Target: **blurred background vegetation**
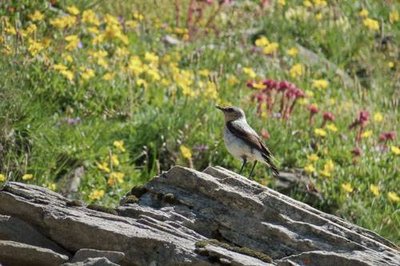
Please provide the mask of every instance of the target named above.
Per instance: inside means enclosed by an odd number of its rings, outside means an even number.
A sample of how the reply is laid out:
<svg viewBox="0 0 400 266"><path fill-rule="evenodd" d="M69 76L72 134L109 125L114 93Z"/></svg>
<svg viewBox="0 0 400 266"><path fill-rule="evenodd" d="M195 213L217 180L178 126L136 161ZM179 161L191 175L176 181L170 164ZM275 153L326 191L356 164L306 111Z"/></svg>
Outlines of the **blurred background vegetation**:
<svg viewBox="0 0 400 266"><path fill-rule="evenodd" d="M250 124L257 129L275 155L281 170L303 176L298 189L286 191L290 196L368 228L400 244L400 144L398 136L400 132L400 56L399 52L400 24L398 1L299 1L293 0L261 1L166 0L160 1L127 0L123 1L38 1L1 1L0 10L0 183L8 180L21 181L44 186L74 198L114 206L131 187L145 182L176 164L202 169L210 165L220 165L237 172L241 162L234 160L226 151L222 140L223 119L215 104L240 106L245 110ZM277 182L263 166L256 167L256 181L274 188L279 188ZM309 193L319 196L310 202Z"/></svg>

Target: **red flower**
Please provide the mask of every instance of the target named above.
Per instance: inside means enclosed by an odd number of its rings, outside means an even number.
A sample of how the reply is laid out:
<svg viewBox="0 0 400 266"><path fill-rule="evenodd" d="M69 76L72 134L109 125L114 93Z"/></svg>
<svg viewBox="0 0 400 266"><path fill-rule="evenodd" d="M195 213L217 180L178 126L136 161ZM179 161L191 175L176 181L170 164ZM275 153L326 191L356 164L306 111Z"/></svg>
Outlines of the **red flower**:
<svg viewBox="0 0 400 266"><path fill-rule="evenodd" d="M319 111L317 105L313 104L312 104L308 106L308 110L310 111L310 114L317 114Z"/></svg>
<svg viewBox="0 0 400 266"><path fill-rule="evenodd" d="M330 112L325 112L324 111L323 116L324 121L333 121L335 120L335 116Z"/></svg>
<svg viewBox="0 0 400 266"><path fill-rule="evenodd" d="M368 122L369 118L369 112L367 111L360 111L358 118L358 122L363 126Z"/></svg>
<svg viewBox="0 0 400 266"><path fill-rule="evenodd" d="M357 118L349 127L349 129L351 129L355 127L360 126L362 128L366 125L369 119L369 112L364 110L362 112L361 110Z"/></svg>
<svg viewBox="0 0 400 266"><path fill-rule="evenodd" d="M379 140L382 142L393 141L396 137L396 132L394 131L390 131L388 132L382 132L380 135Z"/></svg>

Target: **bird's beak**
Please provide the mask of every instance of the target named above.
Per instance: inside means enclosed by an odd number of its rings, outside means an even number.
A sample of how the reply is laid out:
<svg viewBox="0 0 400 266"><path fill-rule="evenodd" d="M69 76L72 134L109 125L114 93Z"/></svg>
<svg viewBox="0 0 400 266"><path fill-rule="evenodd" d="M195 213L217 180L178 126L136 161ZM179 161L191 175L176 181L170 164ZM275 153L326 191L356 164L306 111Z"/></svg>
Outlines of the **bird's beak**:
<svg viewBox="0 0 400 266"><path fill-rule="evenodd" d="M224 108L220 106L216 105L216 109L217 108L222 111L224 111Z"/></svg>

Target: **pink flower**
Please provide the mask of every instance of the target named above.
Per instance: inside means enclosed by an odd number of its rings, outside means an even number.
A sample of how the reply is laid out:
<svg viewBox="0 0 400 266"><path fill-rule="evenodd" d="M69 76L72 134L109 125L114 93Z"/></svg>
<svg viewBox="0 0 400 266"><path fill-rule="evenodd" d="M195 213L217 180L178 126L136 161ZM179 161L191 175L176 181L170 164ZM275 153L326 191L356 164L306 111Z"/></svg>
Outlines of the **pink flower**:
<svg viewBox="0 0 400 266"><path fill-rule="evenodd" d="M261 130L261 135L264 139L268 140L270 137L270 135L268 131L264 129Z"/></svg>

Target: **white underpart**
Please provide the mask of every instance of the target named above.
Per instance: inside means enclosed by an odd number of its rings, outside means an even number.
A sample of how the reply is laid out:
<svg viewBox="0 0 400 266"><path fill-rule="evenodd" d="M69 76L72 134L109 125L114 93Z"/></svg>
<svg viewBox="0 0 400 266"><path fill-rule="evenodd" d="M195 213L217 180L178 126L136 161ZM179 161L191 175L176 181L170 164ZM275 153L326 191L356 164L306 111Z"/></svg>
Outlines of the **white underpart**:
<svg viewBox="0 0 400 266"><path fill-rule="evenodd" d="M242 160L245 158L249 161L253 161L256 160L266 164L261 154L257 149L253 149L245 142L241 139L237 137L229 131L229 130L225 125L224 132L224 140L228 151L236 158ZM248 133L253 134L258 136L256 132L248 125L245 118L242 118L231 122L235 127L239 127Z"/></svg>

